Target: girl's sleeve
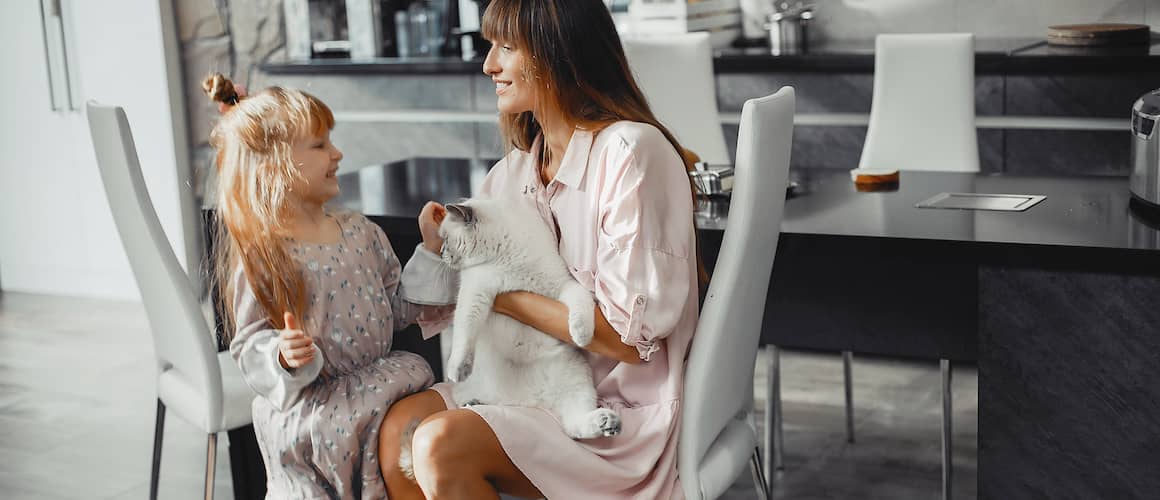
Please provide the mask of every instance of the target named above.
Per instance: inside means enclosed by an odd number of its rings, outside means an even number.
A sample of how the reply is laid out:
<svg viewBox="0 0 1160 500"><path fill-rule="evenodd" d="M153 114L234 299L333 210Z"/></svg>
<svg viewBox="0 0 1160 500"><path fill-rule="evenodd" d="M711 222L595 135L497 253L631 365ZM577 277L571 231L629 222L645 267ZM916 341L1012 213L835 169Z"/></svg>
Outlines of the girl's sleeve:
<svg viewBox="0 0 1160 500"><path fill-rule="evenodd" d="M389 299L394 314L396 331L413 323L419 324L425 340L437 334L449 325L454 309L452 304L457 286L456 275L436 256L419 246L404 269L385 234L379 226L368 221L368 225L372 227L378 250L382 256L384 291Z"/></svg>
<svg viewBox="0 0 1160 500"><path fill-rule="evenodd" d="M695 287L696 273L692 194L682 162L667 141L642 144L610 146L602 157L605 189L601 196L597 236L597 262L594 280L595 296L603 313L624 343L637 348L640 358L646 361L660 348L657 344L671 333L681 319L690 297L690 285Z"/></svg>
<svg viewBox="0 0 1160 500"><path fill-rule="evenodd" d="M243 271L239 270L235 275L233 304L235 316L236 331L230 345L231 355L238 364L246 382L258 395L265 398L278 409L284 411L293 406L299 399L302 390L317 378L323 365L323 354L317 344L313 345L314 357L310 364L297 368L285 369L279 362L278 344L280 331L273 328L253 293L252 289Z"/></svg>

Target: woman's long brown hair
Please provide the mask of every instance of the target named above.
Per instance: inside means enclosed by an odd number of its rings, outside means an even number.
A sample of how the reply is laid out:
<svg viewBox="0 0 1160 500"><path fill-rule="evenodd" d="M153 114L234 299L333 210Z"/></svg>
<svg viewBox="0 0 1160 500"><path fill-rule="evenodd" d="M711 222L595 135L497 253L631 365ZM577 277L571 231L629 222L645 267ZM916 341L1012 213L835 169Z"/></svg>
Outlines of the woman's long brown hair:
<svg viewBox="0 0 1160 500"><path fill-rule="evenodd" d="M229 79L219 74L212 74L203 82L203 89L209 98L226 106L224 114L211 133L210 143L215 148L217 169L214 272L227 339L232 338L236 328L233 298L236 291L236 277L239 272L244 274L260 306L274 328L284 328L283 312L291 312L300 318L304 317L306 302L305 282L298 265L288 253L283 238L289 234L286 225L291 208L290 190L301 178L292 160L293 141L320 135L334 126L333 114L327 106L314 96L297 90L271 87L249 96L240 96Z"/></svg>
<svg viewBox="0 0 1160 500"><path fill-rule="evenodd" d="M657 128L680 155L687 170L693 170L698 156L681 146L672 133L656 118L633 76L609 10L601 0L492 0L483 16L481 33L489 40L513 44L530 56L524 69L525 79L537 83L537 110L551 110L571 125L587 130L598 131L617 121L631 121L649 124ZM500 114L500 129L510 147L528 152L541 128L532 111ZM701 284L707 283L708 275L701 260L698 236L697 255L698 274ZM696 187L690 179L690 191L696 208Z"/></svg>

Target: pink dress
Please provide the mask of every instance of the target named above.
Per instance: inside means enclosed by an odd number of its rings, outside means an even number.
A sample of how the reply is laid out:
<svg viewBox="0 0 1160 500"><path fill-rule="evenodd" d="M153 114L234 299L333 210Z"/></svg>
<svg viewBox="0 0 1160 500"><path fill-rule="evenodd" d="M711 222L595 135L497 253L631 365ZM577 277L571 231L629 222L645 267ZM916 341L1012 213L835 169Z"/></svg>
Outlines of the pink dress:
<svg viewBox="0 0 1160 500"><path fill-rule="evenodd" d="M623 431L616 437L577 441L567 436L554 416L541 409L484 405L470 407L489 423L511 460L548 498L622 498L667 499L684 498L677 475L677 445L685 359L698 319L696 250L690 185L681 158L660 132L648 124L620 121L596 133L575 130L555 178L546 188L539 179L536 156L515 150L492 168L481 190L484 197L525 196L534 202L546 222L557 230L560 252L575 278L594 293L601 310L626 344L635 346L644 362L634 366L589 353L600 406L620 412ZM451 407L446 383L434 387ZM539 138L531 151L539 149Z"/></svg>

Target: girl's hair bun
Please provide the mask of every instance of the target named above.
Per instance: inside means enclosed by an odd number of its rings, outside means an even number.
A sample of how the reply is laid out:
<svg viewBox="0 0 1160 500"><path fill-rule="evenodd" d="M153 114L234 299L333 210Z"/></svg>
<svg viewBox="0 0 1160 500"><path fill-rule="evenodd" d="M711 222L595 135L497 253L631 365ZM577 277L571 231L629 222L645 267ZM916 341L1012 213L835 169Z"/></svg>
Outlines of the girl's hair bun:
<svg viewBox="0 0 1160 500"><path fill-rule="evenodd" d="M212 73L204 79L202 86L204 92L211 100L222 104L228 107L236 105L242 97L230 79L219 73Z"/></svg>

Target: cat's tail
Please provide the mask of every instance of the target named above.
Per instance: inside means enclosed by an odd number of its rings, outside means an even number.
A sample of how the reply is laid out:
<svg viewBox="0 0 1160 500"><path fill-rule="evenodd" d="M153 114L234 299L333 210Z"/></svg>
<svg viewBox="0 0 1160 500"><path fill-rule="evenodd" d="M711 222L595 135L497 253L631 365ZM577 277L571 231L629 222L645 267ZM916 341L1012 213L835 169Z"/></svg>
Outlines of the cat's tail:
<svg viewBox="0 0 1160 500"><path fill-rule="evenodd" d="M412 450L412 442L415 431L420 423L420 419L416 418L408 423L401 436L400 441L400 451L398 463L399 468L408 479L415 480Z"/></svg>

